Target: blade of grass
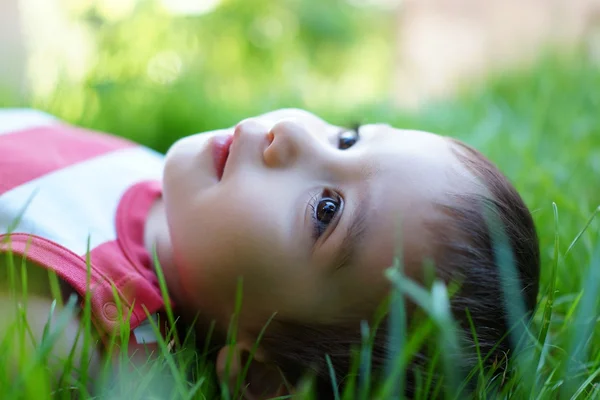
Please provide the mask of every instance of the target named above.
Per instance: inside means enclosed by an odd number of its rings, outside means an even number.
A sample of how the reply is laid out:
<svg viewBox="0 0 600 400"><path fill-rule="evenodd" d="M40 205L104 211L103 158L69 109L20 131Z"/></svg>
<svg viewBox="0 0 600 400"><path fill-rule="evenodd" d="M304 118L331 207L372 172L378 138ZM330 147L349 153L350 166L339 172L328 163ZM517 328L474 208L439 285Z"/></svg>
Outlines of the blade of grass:
<svg viewBox="0 0 600 400"><path fill-rule="evenodd" d="M340 400L340 398L338 384L334 368L333 367L330 356L326 353L325 357L331 381L333 396L334 396L334 400Z"/></svg>
<svg viewBox="0 0 600 400"><path fill-rule="evenodd" d="M227 334L226 342L230 349L233 349L237 338L238 330L239 315L241 310L243 291L243 281L240 276L236 289L236 298L234 308L234 312L231 318ZM234 355L234 351L228 351L228 356L226 360L225 371L225 376L229 377L232 359ZM223 397L227 399L231 399L231 394L227 382L222 382L221 384ZM242 385L241 375L238 375L236 385L234 392L234 398L237 398L237 394Z"/></svg>
<svg viewBox="0 0 600 400"><path fill-rule="evenodd" d="M360 360L359 394L358 398L362 400L367 400L370 391L371 377L371 370L372 344L369 326L367 321L363 320L361 323L361 341Z"/></svg>
<svg viewBox="0 0 600 400"><path fill-rule="evenodd" d="M11 233L15 231L15 230L20 224L22 220L25 213L32 202L34 198L37 194L40 188L35 188L25 202L23 206L17 215L12 221L10 225L7 227L6 236L9 237Z"/></svg>
<svg viewBox="0 0 600 400"><path fill-rule="evenodd" d="M86 247L86 254L85 258L86 266L86 289L84 299L84 304L82 320L83 332L83 346L80 357L81 373L81 383L83 387L88 387L88 377L89 373L88 366L88 361L90 357L90 351L92 330L91 323L92 316L91 307L91 297L92 293L91 282L91 236L88 235Z"/></svg>
<svg viewBox="0 0 600 400"><path fill-rule="evenodd" d="M398 293L405 294L431 317L437 328L438 334L437 338L439 348L443 348L442 355L443 366L446 376L446 383L444 387L446 394L452 398L458 396L460 385L459 372L456 367L456 361L461 359L461 353L454 321L450 311L447 288L442 282L437 281L433 283L431 294L406 277L401 275L397 268L391 268L386 271L387 278L392 281ZM402 358L401 352L396 365L397 370L391 376L396 377L400 376L407 361L406 357ZM391 385L387 379L380 397L385 398L390 395L397 395L397 393L390 393ZM407 345L403 344L405 351Z"/></svg>
<svg viewBox="0 0 600 400"><path fill-rule="evenodd" d="M586 389L591 386L600 373L600 369L596 368L596 370L590 374L586 380L581 383L581 384L575 393L571 396L571 400L575 400L579 399Z"/></svg>
<svg viewBox="0 0 600 400"><path fill-rule="evenodd" d="M537 372L540 368L543 363L544 347L546 345L546 341L552 317L554 305L554 301L556 290L556 284L559 260L559 246L560 242L559 231L559 217L557 205L553 202L552 202L554 221L554 243L552 267L550 273L548 292L542 318L542 325L537 340L538 344L542 347L539 349L536 345L537 350L534 355L534 360ZM536 381L536 384L532 386L529 395L530 398L537 397L538 385Z"/></svg>
<svg viewBox="0 0 600 400"><path fill-rule="evenodd" d="M527 317L524 300L512 247L504 227L498 215L498 211L493 204L486 203L484 209L484 215L490 236L496 265L499 267L504 306L508 318L510 331L510 337L514 351L513 357L523 383L520 388L530 388L535 385L536 379L535 371L536 367L533 351L533 346L524 343L530 340L527 332L528 328L526 323ZM523 392L521 395L526 396Z"/></svg>
<svg viewBox="0 0 600 400"><path fill-rule="evenodd" d="M48 269L47 271L50 290L52 298L56 300L59 307L63 308L64 304L64 299L62 298L62 294L60 289L60 285L58 277L54 271Z"/></svg>
<svg viewBox="0 0 600 400"><path fill-rule="evenodd" d="M53 324L53 329L47 327L49 322L45 325L44 330L47 328L47 334L44 336L37 347L36 345L33 357L29 358L24 356L23 360L28 359L28 365L21 374L19 374L14 387L17 392L22 388L22 384L28 380L30 374L35 374L38 365L45 365L44 360L47 360L49 355L58 339L62 336L65 329L72 317L75 307L75 301L72 299L58 315ZM28 325L27 322L26 315L23 314L24 324Z"/></svg>
<svg viewBox="0 0 600 400"><path fill-rule="evenodd" d="M64 362L60 377L59 382L66 384L66 380L70 377L75 365L75 355L77 347L83 333L80 323L80 327L78 330L73 344L70 350L66 360ZM75 305L77 301L77 297L75 294L71 294L68 301L73 302ZM81 394L87 393L88 388L80 387L79 390Z"/></svg>
<svg viewBox="0 0 600 400"><path fill-rule="evenodd" d="M482 357L478 338L474 324L472 319L471 314L468 308L466 308L465 311L467 319L475 347L477 358L477 364L475 368L477 369L479 377L478 378L477 387L479 390L481 385L485 382L485 376L484 372L485 370ZM485 398L486 396L478 390L478 398Z"/></svg>
<svg viewBox="0 0 600 400"><path fill-rule="evenodd" d="M208 356L209 349L211 338L214 332L215 327L215 323L216 324L214 320L212 320L209 325L208 332L207 330L205 341L202 352L202 357L205 358Z"/></svg>
<svg viewBox="0 0 600 400"><path fill-rule="evenodd" d="M584 361L584 356L589 346L589 340L592 334L595 323L595 318L597 306L597 294L600 287L600 240L599 240L592 258L584 283L583 292L579 306L575 316L575 321L571 326L570 341L567 347L568 360L566 366L563 376L565 380L565 384L561 387L561 398L569 397L576 392L576 387L581 385L581 380L577 378L575 372L580 364Z"/></svg>
<svg viewBox="0 0 600 400"><path fill-rule="evenodd" d="M386 381L388 384L384 386L385 391L383 396L398 397L403 396L405 389L405 380L404 363L402 360L402 353L405 346L406 336L406 316L404 298L399 285L395 284L392 288L389 314L388 327L389 336L388 343L389 358L386 367ZM397 254L392 267L386 272L394 274L395 283L404 279L402 264Z"/></svg>
<svg viewBox="0 0 600 400"><path fill-rule="evenodd" d="M241 378L237 381L243 382L249 370L251 363L258 348L266 330L276 315L274 312L261 329L257 338L253 344L248 359L245 364L242 371ZM237 397L240 388L238 387L235 392L235 397Z"/></svg>
<svg viewBox="0 0 600 400"><path fill-rule="evenodd" d="M166 282L158 256L156 249L156 246L153 246L153 259L155 270L159 283L159 285L165 306L165 312L166 312L169 324L171 327L175 327L175 319L171 303ZM176 347L180 347L179 337L176 334L174 338Z"/></svg>
<svg viewBox="0 0 600 400"><path fill-rule="evenodd" d="M558 210L555 202L553 203L554 219L555 225L553 260L552 267L550 273L550 278L547 298L542 320L542 327L537 341L543 346L545 344L553 311L557 274L558 269L559 249Z"/></svg>
<svg viewBox="0 0 600 400"><path fill-rule="evenodd" d="M157 339L157 343L161 352L161 357L166 363L175 381L175 386L177 390L177 398L185 398L185 385L184 378L177 366L176 360L171 352L169 351L168 344L162 336L160 328L157 322L152 318L147 309L145 309L147 320L151 326Z"/></svg>
<svg viewBox="0 0 600 400"><path fill-rule="evenodd" d="M598 206L589 218L585 225L584 226L578 233L569 246L566 252L565 253L565 257L568 255L576 244L587 230L593 221L600 212L600 206Z"/></svg>
<svg viewBox="0 0 600 400"><path fill-rule="evenodd" d="M437 350L429 362L427 377L424 388L423 392L426 399L431 398L436 398L435 395L428 396L429 393L434 382L435 372L436 367L437 369L437 364L439 360L439 353ZM435 392L435 387L434 390Z"/></svg>
<svg viewBox="0 0 600 400"><path fill-rule="evenodd" d="M460 365L456 362L462 359L460 347L457 334L457 328L451 313L449 299L445 284L439 281L433 283L432 292L432 307L434 311L434 318L441 333L438 337L438 345L441 350L444 372L444 378L446 383L444 386L447 398L457 398L461 396L460 389L461 376Z"/></svg>

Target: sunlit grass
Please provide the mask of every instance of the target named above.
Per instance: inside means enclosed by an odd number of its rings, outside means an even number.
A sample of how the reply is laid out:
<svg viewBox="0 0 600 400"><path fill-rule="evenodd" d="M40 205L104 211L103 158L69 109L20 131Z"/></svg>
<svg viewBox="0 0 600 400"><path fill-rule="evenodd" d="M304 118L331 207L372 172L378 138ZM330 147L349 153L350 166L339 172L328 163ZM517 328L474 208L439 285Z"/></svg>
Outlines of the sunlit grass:
<svg viewBox="0 0 600 400"><path fill-rule="evenodd" d="M498 164L514 183L533 212L541 242L542 276L538 308L531 326L519 325L513 332L513 342L519 343L511 372L501 388L481 366L487 354L477 354L480 365L464 377L452 370L452 358L458 354L452 320L447 307L446 287L439 282L426 289L401 278L401 269L391 269L389 276L397 290L407 295L424 310L426 317L407 332L402 302L392 296L391 303L396 305L391 320L393 360L386 372L392 379L371 382L369 350L377 323L362 325L363 348L356 351L357 360L344 386L334 391L340 399L386 399L403 389L402 373L418 348L425 342L436 343L436 351L425 374L417 379L416 398L429 398L436 394L446 398L462 398L469 393L478 398L597 398L600 372L600 338L597 324L600 259L599 211L600 200L600 72L593 63L578 58L546 60L531 71L496 77L485 88L472 91L451 101L435 104L416 114L400 113L380 104L343 112L335 108L314 111L340 124L359 120L391 122L395 126L433 131L458 137L476 147ZM73 359L63 360L64 373L57 392L51 387L48 353L65 323L64 317L75 305L69 299L47 328L41 342L32 347L26 345L30 339L22 307L15 307L16 321L0 331L0 391L2 399L69 398L74 392L86 396L91 384L97 398L115 399L178 398L236 398L237 393L218 392L205 349L189 350L185 340L176 352L167 351L168 338L160 339L161 356L141 369L125 369L117 375L110 374L113 365L105 365L105 379L93 378L80 370L77 379L72 379ZM233 110L224 106L222 110L205 95L198 95L192 89L181 88L168 95L174 102L165 101L147 106L139 99L135 107L123 110L119 96L101 97L102 110L121 110L118 118L93 106L84 118L86 126L118 132L161 150L182 134L230 125L248 114L283 106L302 106L300 102L252 104L244 110ZM22 265L6 257L11 294L26 293L29 285ZM79 340L92 341L88 310L84 306L83 315L87 322ZM499 237L497 253L502 254L510 275L511 258ZM313 398L308 380L299 388L300 398ZM519 304L510 304L514 323L520 322ZM443 381L431 379L434 371L445 375ZM117 359L126 367L128 357L122 353ZM17 359L16 365L6 362L9 355ZM68 98L64 98L60 107L69 108ZM145 117L152 112L151 127ZM228 340L235 341L235 328ZM472 385L464 385L465 378L471 379ZM172 321L177 317L171 313L168 318ZM153 136L143 136L147 129Z"/></svg>

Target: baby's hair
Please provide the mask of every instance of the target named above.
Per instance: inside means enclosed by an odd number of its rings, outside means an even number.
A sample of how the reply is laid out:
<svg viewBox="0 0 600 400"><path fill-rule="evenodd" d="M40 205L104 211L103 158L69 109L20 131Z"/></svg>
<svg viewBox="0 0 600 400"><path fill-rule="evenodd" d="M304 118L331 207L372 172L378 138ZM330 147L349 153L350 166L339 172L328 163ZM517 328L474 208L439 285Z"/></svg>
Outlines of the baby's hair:
<svg viewBox="0 0 600 400"><path fill-rule="evenodd" d="M459 281L458 291L451 297L451 309L461 328L463 351L460 368L467 373L479 363L468 319L469 314L474 326L478 345L486 367L494 366L496 373L504 372L511 349L509 338L509 321L505 308L500 273L495 261L494 249L485 215L490 211L502 223L512 249L520 287L527 311L530 315L535 306L538 291L540 260L538 240L532 217L522 198L503 174L478 151L458 141L450 139L455 144L454 151L461 162L485 187L485 194L454 194L447 203L435 205L446 218L441 221L426 223L434 241L432 257L438 277L447 282ZM329 355L338 383L343 383L351 367L352 358L351 349L361 346L360 320L328 326L303 323L276 318L261 341L261 345L291 383L297 383L308 371L314 374L319 398L332 398L330 371L324 355ZM387 321L383 320L375 336L371 361L373 370L382 372L387 360L388 350ZM415 356L406 377L406 395L412 395L414 388L414 373L428 361L426 349Z"/></svg>

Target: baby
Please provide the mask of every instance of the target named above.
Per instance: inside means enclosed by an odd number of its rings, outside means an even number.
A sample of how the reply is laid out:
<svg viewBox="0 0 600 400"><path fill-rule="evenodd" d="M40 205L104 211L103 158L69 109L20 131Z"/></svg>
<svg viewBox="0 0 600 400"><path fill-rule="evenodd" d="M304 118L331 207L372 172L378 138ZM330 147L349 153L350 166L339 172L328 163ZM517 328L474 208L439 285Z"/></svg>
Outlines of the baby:
<svg viewBox="0 0 600 400"><path fill-rule="evenodd" d="M155 341L148 333L146 318L165 312L152 255L156 254L175 313L188 321L199 315L201 322L214 321L217 344L216 366L218 378L235 385L262 329L272 316L245 378L246 398L283 396L310 370L317 377L317 389L324 394L331 389L325 355L329 355L339 383L350 369L350 348L361 343L360 321L372 321L375 309L388 297L390 284L383 273L401 253L405 274L416 281L424 281L424 263L432 261L440 278L461 283L451 302L454 315L468 333L467 308L475 326L482 355L494 351L488 362L500 363L509 349L507 315L484 210L492 211L503 224L514 253L520 286L528 311L535 306L539 274L538 242L531 215L517 192L501 173L479 153L458 141L429 133L396 129L384 124L365 125L351 129L333 126L307 111L284 109L241 121L233 128L193 135L177 141L165 156L116 137L70 127L44 114L25 110L0 110L0 228L2 247L26 258L33 265L57 272L65 290L86 297L86 256L91 267L91 303L94 324L104 341L116 330L123 315L129 316L132 349L150 345ZM378 331L373 348L373 369L380 370L386 359L386 323ZM226 344L225 336L236 307L237 288L243 290L235 344ZM46 320L51 298L40 292L29 318ZM465 367L477 364L467 357ZM112 284L120 300L114 301Z"/></svg>

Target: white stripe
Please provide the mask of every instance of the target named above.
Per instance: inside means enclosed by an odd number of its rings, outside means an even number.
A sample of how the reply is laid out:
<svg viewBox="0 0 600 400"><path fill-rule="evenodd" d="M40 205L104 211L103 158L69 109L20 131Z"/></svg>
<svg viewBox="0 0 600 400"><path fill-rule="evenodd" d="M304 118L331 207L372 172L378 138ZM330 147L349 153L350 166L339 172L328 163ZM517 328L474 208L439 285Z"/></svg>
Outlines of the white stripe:
<svg viewBox="0 0 600 400"><path fill-rule="evenodd" d="M116 151L51 173L22 185L0 196L0 233L4 233L23 209L31 197L31 202L27 207L18 226L13 232L28 233L42 236L63 246L80 255L86 254L88 234L90 238L90 249L116 238L114 218L119 201L126 190L133 184L142 180L161 179L164 156L146 148L137 147Z"/></svg>
<svg viewBox="0 0 600 400"><path fill-rule="evenodd" d="M50 115L37 110L29 109L4 109L0 108L0 135L10 133L17 131L52 124L50 123L58 122L58 119Z"/></svg>
<svg viewBox="0 0 600 400"><path fill-rule="evenodd" d="M152 323L146 318L133 332L135 337L138 344L149 344L158 342L157 336L154 330ZM156 314L152 314L149 318L153 318L154 326L159 326L158 318Z"/></svg>

